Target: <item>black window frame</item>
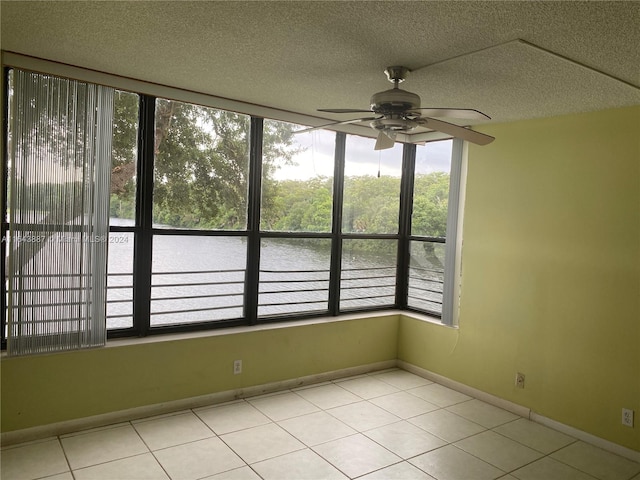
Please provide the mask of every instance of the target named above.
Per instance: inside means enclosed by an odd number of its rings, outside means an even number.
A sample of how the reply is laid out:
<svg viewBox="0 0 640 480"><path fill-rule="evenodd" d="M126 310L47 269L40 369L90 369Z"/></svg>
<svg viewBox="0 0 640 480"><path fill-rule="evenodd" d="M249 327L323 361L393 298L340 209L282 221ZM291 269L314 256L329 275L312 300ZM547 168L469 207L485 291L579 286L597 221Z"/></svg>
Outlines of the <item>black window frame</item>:
<svg viewBox="0 0 640 480"><path fill-rule="evenodd" d="M331 232L296 232L260 231L262 173L261 168L264 118L250 115L249 164L247 202L247 225L245 230L199 230L172 228L153 228L154 143L156 96L135 92L139 97L139 116L137 150L135 220L134 226L109 226L110 233L132 233L134 238L133 283L133 327L107 329L107 339L183 332L296 320L325 316L337 316L347 313L377 311L391 308L416 312L442 318L441 313L408 307L409 250L412 240L445 243L445 238L429 238L411 235L411 221L416 152L416 144L404 144L403 148L397 233L387 234L344 233L342 230L345 156L347 133L336 132L335 142ZM151 326L151 305L153 238L157 235L235 236L247 237L247 251L242 318ZM258 304L260 273L260 245L262 240L272 238L292 239L297 238L322 238L331 240L331 252L328 294L328 307L326 311L288 314L258 317ZM341 308L341 267L343 242L350 239L395 240L397 244L395 299L393 305L349 309ZM6 237L9 226L7 215L8 139L9 105L8 78L11 67L4 67L3 72L4 91L3 100L3 129L4 135L2 176L3 188L0 200L2 211L2 252L5 259L7 254ZM2 309L4 316L1 338L2 348L6 348L7 301L6 281L1 284ZM2 261L2 274L6 280L6 261Z"/></svg>

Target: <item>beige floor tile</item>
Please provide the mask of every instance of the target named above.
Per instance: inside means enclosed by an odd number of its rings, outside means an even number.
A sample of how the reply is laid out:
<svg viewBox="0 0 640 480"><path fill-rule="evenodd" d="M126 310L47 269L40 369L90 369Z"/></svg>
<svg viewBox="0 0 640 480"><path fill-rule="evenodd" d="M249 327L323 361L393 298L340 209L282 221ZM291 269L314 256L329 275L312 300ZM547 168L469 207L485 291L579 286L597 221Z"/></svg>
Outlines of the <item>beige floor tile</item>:
<svg viewBox="0 0 640 480"><path fill-rule="evenodd" d="M212 430L205 425L193 412L187 412L181 414L163 417L147 421L135 422L133 425L151 451L215 436Z"/></svg>
<svg viewBox="0 0 640 480"><path fill-rule="evenodd" d="M296 391L295 393L322 409L327 409L354 403L362 400L361 398L336 384L331 383L324 385Z"/></svg>
<svg viewBox="0 0 640 480"><path fill-rule="evenodd" d="M306 448L303 444L294 437L279 426L275 424L269 424L231 433L221 436L221 439L235 451L246 463L250 464Z"/></svg>
<svg viewBox="0 0 640 480"><path fill-rule="evenodd" d="M568 446L552 454L551 457L555 459L589 474L601 480L616 480L629 478L634 475L640 472L640 464L580 441Z"/></svg>
<svg viewBox="0 0 640 480"><path fill-rule="evenodd" d="M481 426L454 414L446 410L441 409L412 418L407 421L443 439L448 442L454 442L479 433L486 429Z"/></svg>
<svg viewBox="0 0 640 480"><path fill-rule="evenodd" d="M399 456L405 459L418 455L445 445L445 441L406 421L402 421L364 432L365 435Z"/></svg>
<svg viewBox="0 0 640 480"><path fill-rule="evenodd" d="M114 427L79 433L75 435L62 437L61 441L72 470L146 453L149 451L133 427L127 424Z"/></svg>
<svg viewBox="0 0 640 480"><path fill-rule="evenodd" d="M401 418L405 419L417 416L441 408L420 398L405 392L399 392L371 399L370 402L380 407Z"/></svg>
<svg viewBox="0 0 640 480"><path fill-rule="evenodd" d="M309 402L295 393L291 392L281 394L257 398L249 400L249 403L259 410L265 415L275 421L278 421L310 413L319 411L318 407Z"/></svg>
<svg viewBox="0 0 640 480"><path fill-rule="evenodd" d="M336 382L336 384L343 388L364 399L369 399L397 392L400 390L397 388L372 376L364 376L362 377L349 379Z"/></svg>
<svg viewBox="0 0 640 480"><path fill-rule="evenodd" d="M574 438L539 424L523 418L505 424L492 429L496 432L501 434L529 447L546 454L551 453L576 441Z"/></svg>
<svg viewBox="0 0 640 480"><path fill-rule="evenodd" d="M401 419L381 408L366 401L351 404L327 410L329 414L358 431L363 431L368 430L399 421Z"/></svg>
<svg viewBox="0 0 640 480"><path fill-rule="evenodd" d="M376 471L359 478L358 480L437 480L406 461Z"/></svg>
<svg viewBox="0 0 640 480"><path fill-rule="evenodd" d="M594 477L553 459L549 457L545 457L510 473L519 480L594 480Z"/></svg>
<svg viewBox="0 0 640 480"><path fill-rule="evenodd" d="M155 458L151 453L147 453L140 455L118 460L76 470L73 473L76 480L169 480L169 478Z"/></svg>
<svg viewBox="0 0 640 480"><path fill-rule="evenodd" d="M444 386L435 383L407 390L407 392L412 394L440 407L446 407L466 401L471 400L471 397Z"/></svg>
<svg viewBox="0 0 640 480"><path fill-rule="evenodd" d="M265 480L283 480L287 479L296 480L336 480L347 479L347 477L325 460L317 454L309 449L294 452L252 464L252 468Z"/></svg>
<svg viewBox="0 0 640 480"><path fill-rule="evenodd" d="M493 428L520 418L520 417L512 413L476 399L454 405L446 409L469 420L488 428Z"/></svg>
<svg viewBox="0 0 640 480"><path fill-rule="evenodd" d="M235 403L223 406L201 408L194 410L194 413L203 421L218 435L224 434L271 423L271 420L250 404L244 401L239 403Z"/></svg>
<svg viewBox="0 0 640 480"><path fill-rule="evenodd" d="M487 431L467 438L455 443L456 446L480 459L505 471L512 471L536 460L544 455L515 441L491 431Z"/></svg>
<svg viewBox="0 0 640 480"><path fill-rule="evenodd" d="M459 449L452 445L448 445L439 449L434 450L409 460L409 462L439 480L492 480L504 475L506 472L502 471L491 465Z"/></svg>
<svg viewBox="0 0 640 480"><path fill-rule="evenodd" d="M226 445L218 438L209 438L202 440L155 451L154 455L172 480L193 480L242 467L246 464Z"/></svg>
<svg viewBox="0 0 640 480"><path fill-rule="evenodd" d="M48 477L41 479L44 480L74 480L73 474L70 472L67 472L63 473L51 476L46 476ZM2 478L1 475L0 478Z"/></svg>
<svg viewBox="0 0 640 480"><path fill-rule="evenodd" d="M356 477L372 472L401 461L401 458L390 452L370 439L361 434L351 436L319 445L313 448L322 457L351 478Z"/></svg>
<svg viewBox="0 0 640 480"><path fill-rule="evenodd" d="M312 446L345 437L357 433L354 429L343 423L331 415L325 412L318 412L277 422L279 425L306 445Z"/></svg>
<svg viewBox="0 0 640 480"><path fill-rule="evenodd" d="M433 383L431 381L407 371L398 369L398 370L384 372L371 375L375 378L381 380L401 390L404 390L426 385Z"/></svg>
<svg viewBox="0 0 640 480"><path fill-rule="evenodd" d="M70 467L67 463L63 450L57 438L51 439L3 448L0 454L0 478L4 479L29 480L57 474L62 474L69 471Z"/></svg>

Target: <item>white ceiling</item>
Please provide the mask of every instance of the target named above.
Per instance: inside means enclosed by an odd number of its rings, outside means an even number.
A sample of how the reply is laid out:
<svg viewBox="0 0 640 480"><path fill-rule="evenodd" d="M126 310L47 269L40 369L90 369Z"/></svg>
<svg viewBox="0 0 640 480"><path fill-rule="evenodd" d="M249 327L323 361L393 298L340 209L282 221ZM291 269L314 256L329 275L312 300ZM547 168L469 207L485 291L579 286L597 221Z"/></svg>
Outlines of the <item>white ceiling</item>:
<svg viewBox="0 0 640 480"><path fill-rule="evenodd" d="M479 109L492 117L494 123L640 104L640 2L578 1L551 2L449 1L229 1L115 2L1 1L1 46L4 50L203 93L331 119L347 120L349 115L317 114L316 108L368 108L371 94L391 87L383 73L387 65L403 65L414 70L402 87L421 95L423 106Z"/></svg>

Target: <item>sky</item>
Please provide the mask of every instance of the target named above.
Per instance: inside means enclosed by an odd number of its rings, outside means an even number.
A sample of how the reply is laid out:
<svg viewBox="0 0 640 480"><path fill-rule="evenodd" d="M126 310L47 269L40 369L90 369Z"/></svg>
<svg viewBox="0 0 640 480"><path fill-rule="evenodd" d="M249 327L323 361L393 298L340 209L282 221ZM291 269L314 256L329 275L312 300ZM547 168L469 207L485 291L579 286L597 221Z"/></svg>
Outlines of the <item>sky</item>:
<svg viewBox="0 0 640 480"><path fill-rule="evenodd" d="M281 167L275 174L275 178L279 180L297 179L305 180L318 176L333 177L335 142L336 133L326 130L316 130L294 136L295 147L301 147L302 151L293 157L294 165ZM400 176L402 160L402 144L398 143L391 149L378 151L374 151L375 139L351 135L347 135L345 175L350 176L366 175L377 176L380 169L381 175ZM417 146L416 163L416 173L430 173L436 171L449 172L451 159L451 140L446 140Z"/></svg>

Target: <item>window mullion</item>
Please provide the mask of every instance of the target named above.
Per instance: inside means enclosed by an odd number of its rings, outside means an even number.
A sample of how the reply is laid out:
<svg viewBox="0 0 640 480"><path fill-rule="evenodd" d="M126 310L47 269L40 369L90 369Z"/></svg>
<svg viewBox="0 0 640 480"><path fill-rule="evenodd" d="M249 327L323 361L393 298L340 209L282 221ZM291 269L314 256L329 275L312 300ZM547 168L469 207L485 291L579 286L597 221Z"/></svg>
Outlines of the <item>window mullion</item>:
<svg viewBox="0 0 640 480"><path fill-rule="evenodd" d="M150 327L151 278L153 237L152 233L153 217L154 146L155 140L155 97L142 95L140 99L138 141L138 151L136 197L136 222L134 244L133 289L134 312L133 325L138 336L144 336L148 334Z"/></svg>
<svg viewBox="0 0 640 480"><path fill-rule="evenodd" d="M245 282L244 316L251 325L257 323L259 274L260 264L260 221L262 170L262 148L264 119L256 117L251 117L249 167L247 227L248 232L247 251L247 262Z"/></svg>
<svg viewBox="0 0 640 480"><path fill-rule="evenodd" d="M404 144L403 156L398 226L398 246L396 280L396 308L407 309L408 293L408 283L410 252L411 219L412 213L415 168L416 146L413 144Z"/></svg>
<svg viewBox="0 0 640 480"><path fill-rule="evenodd" d="M334 174L333 193L332 216L332 243L329 290L329 310L330 314L335 316L339 314L340 310L340 293L341 271L342 243L342 219L343 203L346 133L336 133L336 139L334 161Z"/></svg>

